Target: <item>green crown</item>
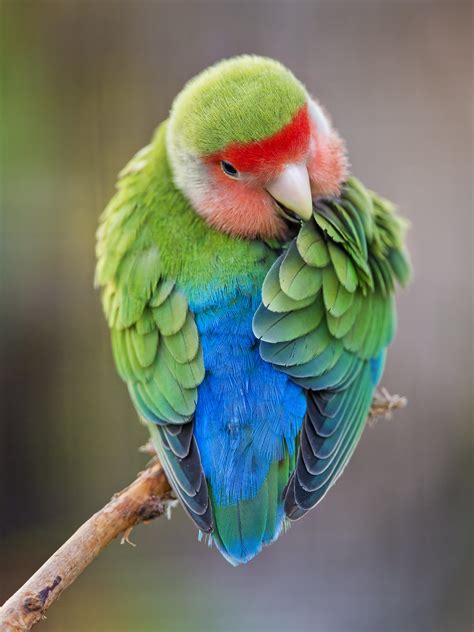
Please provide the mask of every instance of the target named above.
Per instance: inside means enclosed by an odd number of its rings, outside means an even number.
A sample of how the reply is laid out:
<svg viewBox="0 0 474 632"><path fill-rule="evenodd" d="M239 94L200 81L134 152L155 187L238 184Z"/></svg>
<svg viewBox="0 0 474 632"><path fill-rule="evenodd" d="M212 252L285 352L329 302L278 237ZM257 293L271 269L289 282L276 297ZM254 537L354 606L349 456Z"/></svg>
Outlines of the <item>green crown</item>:
<svg viewBox="0 0 474 632"><path fill-rule="evenodd" d="M170 120L174 140L188 149L202 155L213 153L222 149L230 143L245 143L261 140L274 134L291 121L295 113L307 100L307 93L302 83L297 80L291 72L278 62L268 58L250 55L242 55L218 63L205 70L188 82L173 103Z"/></svg>

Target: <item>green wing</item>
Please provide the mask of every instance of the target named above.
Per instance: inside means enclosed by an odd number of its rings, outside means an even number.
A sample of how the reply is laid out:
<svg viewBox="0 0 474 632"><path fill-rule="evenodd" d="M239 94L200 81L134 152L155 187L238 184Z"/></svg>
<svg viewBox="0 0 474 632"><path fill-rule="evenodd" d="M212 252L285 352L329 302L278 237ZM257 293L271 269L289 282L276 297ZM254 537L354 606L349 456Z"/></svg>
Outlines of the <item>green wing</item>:
<svg viewBox="0 0 474 632"><path fill-rule="evenodd" d="M197 329L186 298L175 281L163 275L159 249L153 240L149 228L152 209L148 208L139 181L146 177L150 149L146 148L135 156L120 175L117 192L103 213L97 235L97 254L96 285L102 288L103 307L111 332L113 355L120 376L127 384L133 402L140 416L148 425L160 459L172 484L190 515L202 531L209 532L212 528L212 515L206 482L193 432L193 419L197 398L197 387L204 378L204 363Z"/></svg>
<svg viewBox="0 0 474 632"><path fill-rule="evenodd" d="M409 264L402 245L404 226L391 204L368 191L354 178L349 178L339 197L320 201L315 204L313 218L302 226L298 235L268 272L262 288L262 302L253 319L254 334L260 339L260 355L277 369L286 373L307 391L307 411L300 436L297 464L286 491L285 510L290 519L298 519L319 501L341 473L360 437L370 408L374 389L383 369L385 350L395 332L394 284L397 279L403 286L409 279Z"/></svg>

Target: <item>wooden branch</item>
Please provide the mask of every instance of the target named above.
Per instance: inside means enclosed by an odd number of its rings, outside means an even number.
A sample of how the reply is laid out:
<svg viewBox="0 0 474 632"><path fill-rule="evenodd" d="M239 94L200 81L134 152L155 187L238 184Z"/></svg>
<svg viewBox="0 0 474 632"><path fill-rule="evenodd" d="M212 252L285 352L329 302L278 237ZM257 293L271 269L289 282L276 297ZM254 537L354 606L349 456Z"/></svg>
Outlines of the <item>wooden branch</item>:
<svg viewBox="0 0 474 632"><path fill-rule="evenodd" d="M117 536L122 535L122 541L128 541L128 536L132 528L138 524L147 522L166 513L173 502L172 492L161 465L156 461L132 483L116 495L101 509L81 526L69 539L0 609L0 632L25 632L46 616L45 612L62 593ZM383 388L374 398L369 419L370 423L380 417L390 417L393 411L406 405L405 397L392 396ZM153 444L149 443L140 450L148 454L154 454Z"/></svg>
<svg viewBox="0 0 474 632"><path fill-rule="evenodd" d="M0 632L23 632L28 630L43 618L46 610L61 594L116 537L123 534L125 540L133 527L142 522L146 522L162 515L167 511L171 497L171 490L160 463L156 462L141 474L125 489L118 493L101 509L84 523L6 603L0 609Z"/></svg>
<svg viewBox="0 0 474 632"><path fill-rule="evenodd" d="M368 421L370 425L374 425L379 418L391 419L393 411L404 408L407 404L407 400L405 397L397 395L390 395L388 391L383 387L375 393L370 411Z"/></svg>

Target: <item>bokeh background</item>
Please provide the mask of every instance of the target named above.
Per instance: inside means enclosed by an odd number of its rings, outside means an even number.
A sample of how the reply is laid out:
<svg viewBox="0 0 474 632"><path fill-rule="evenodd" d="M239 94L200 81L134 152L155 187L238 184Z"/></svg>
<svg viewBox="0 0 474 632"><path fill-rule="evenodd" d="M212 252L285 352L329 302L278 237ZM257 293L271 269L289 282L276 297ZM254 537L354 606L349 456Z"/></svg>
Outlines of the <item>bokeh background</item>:
<svg viewBox="0 0 474 632"><path fill-rule="evenodd" d="M93 289L94 235L98 215L112 193L116 173L167 115L172 99L186 80L215 60L245 51L273 56L288 65L326 106L347 143L354 171L365 183L396 201L412 223L409 242L415 269L415 282L399 298L399 333L390 353L383 385L408 397L409 408L367 430L346 473L321 506L248 566L232 569L216 552L197 542L196 531L181 510L133 533L137 548L113 544L61 598L38 629L47 632L235 632L284 630L330 632L469 632L472 628L472 340L472 3L337 0L320 2L40 0L2 1L0 13L1 92L0 97L1 202L0 371L0 602L15 590L78 526L142 468L146 460L136 450L147 439L114 368L98 295Z"/></svg>

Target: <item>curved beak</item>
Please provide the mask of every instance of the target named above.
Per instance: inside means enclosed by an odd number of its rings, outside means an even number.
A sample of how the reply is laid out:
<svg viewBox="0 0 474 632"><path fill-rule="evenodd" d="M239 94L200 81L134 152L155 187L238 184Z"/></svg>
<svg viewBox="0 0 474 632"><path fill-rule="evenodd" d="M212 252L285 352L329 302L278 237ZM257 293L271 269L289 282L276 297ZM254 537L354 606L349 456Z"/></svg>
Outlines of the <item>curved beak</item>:
<svg viewBox="0 0 474 632"><path fill-rule="evenodd" d="M306 165L301 163L292 163L285 166L281 174L266 187L267 190L274 199L283 206L290 210L305 222L311 219L313 210L309 176Z"/></svg>

